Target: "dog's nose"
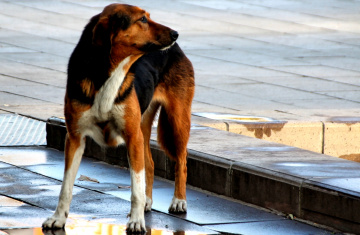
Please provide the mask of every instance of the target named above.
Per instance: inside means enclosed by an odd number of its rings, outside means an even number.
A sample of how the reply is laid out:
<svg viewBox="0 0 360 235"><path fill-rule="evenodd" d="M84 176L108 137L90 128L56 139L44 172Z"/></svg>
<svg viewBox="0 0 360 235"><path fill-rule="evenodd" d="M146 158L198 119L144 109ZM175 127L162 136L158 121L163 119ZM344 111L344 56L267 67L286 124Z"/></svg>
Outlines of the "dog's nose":
<svg viewBox="0 0 360 235"><path fill-rule="evenodd" d="M174 41L178 38L179 35L177 31L172 30L170 33L171 37Z"/></svg>

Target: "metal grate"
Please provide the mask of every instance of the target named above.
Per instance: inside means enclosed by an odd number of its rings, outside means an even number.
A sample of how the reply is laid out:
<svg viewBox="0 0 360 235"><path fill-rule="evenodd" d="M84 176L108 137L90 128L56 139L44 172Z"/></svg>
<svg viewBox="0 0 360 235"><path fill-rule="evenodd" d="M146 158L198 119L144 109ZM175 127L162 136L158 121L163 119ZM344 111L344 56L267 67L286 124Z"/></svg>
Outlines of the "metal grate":
<svg viewBox="0 0 360 235"><path fill-rule="evenodd" d="M18 115L8 114L0 114L0 146L19 146L42 145L46 145L46 123L41 121L36 120Z"/></svg>

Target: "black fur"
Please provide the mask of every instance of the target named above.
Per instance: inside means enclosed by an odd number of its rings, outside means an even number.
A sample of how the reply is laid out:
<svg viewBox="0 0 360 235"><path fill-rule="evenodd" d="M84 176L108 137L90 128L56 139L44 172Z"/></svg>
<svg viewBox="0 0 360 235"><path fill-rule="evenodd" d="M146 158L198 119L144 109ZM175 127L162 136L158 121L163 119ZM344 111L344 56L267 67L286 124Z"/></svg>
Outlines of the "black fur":
<svg viewBox="0 0 360 235"><path fill-rule="evenodd" d="M161 51L151 52L143 56L134 63L129 71L135 74L134 84L137 95L140 105L142 114L146 110L152 99L155 89L160 82L165 82L164 79L170 76L170 69L174 67L180 59L181 59L185 56L180 48L176 42L171 48L166 51Z"/></svg>
<svg viewBox="0 0 360 235"><path fill-rule="evenodd" d="M95 90L99 90L109 77L108 71L110 67L109 50L106 45L98 46L94 45L93 40L93 30L101 15L97 15L93 17L85 28L78 44L71 55L68 66L68 71L67 94L69 98L79 101L80 103L93 105L94 100L94 96L87 96L82 90L80 83L85 79L92 82ZM165 51L155 51L144 55L133 64L129 71L135 74L135 78L133 83L122 95L117 97L115 102L119 103L126 99L134 86L138 98L142 113L146 110L152 99L155 89L159 82L163 82L165 77L169 76L170 70L179 61L185 56L176 42L171 48ZM129 20L122 17L116 14L112 20L122 18L118 23L123 25L123 28L129 27Z"/></svg>
<svg viewBox="0 0 360 235"><path fill-rule="evenodd" d="M82 80L87 79L93 82L95 90L99 90L100 88L105 82L109 76L108 71L110 67L110 62L108 49L103 47L95 46L93 43L93 30L99 19L100 15L96 15L91 19L89 23L85 28L81 37L70 58L68 66L67 94L70 99L75 99L81 103L88 104L92 104L94 100L94 97L89 97L84 94L80 85Z"/></svg>

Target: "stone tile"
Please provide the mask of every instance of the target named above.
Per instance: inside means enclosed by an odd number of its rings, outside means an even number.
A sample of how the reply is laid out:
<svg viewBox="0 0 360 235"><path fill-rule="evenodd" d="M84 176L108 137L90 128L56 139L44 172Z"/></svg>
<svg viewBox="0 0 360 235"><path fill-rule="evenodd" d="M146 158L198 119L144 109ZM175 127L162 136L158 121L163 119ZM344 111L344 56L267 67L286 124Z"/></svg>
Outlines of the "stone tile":
<svg viewBox="0 0 360 235"><path fill-rule="evenodd" d="M62 235L66 233L69 234L97 234L102 231L110 232L110 234L126 234L126 224L128 219L123 215L117 215L101 216L93 216L91 217L71 215L67 222L67 226L65 227L65 231L60 230L56 231L49 231L44 233L45 234L53 234ZM191 234L218 234L217 232L173 217L166 216L155 212L145 214L145 220L147 232L152 234L165 233L165 234L172 233L178 234L179 233L185 233L191 232ZM28 228L6 229L2 230L12 235L16 235L23 234L21 235L34 234L43 234L43 232L39 226L34 228ZM38 225L36 224L30 227Z"/></svg>
<svg viewBox="0 0 360 235"><path fill-rule="evenodd" d="M279 217L267 212L257 210L253 208L230 201L221 199L217 197L199 193L193 190L187 190L187 196L188 210L186 214L174 214L172 215L199 224L209 224L241 222L274 220L279 220ZM153 208L162 212L167 213L173 194L173 189L155 189L153 193L154 197ZM219 213L212 213L216 211Z"/></svg>
<svg viewBox="0 0 360 235"><path fill-rule="evenodd" d="M192 111L195 112L211 112L230 113L236 113L240 111L234 107L223 107L223 105L217 105L211 104L205 101L201 101L193 100L192 107Z"/></svg>
<svg viewBox="0 0 360 235"><path fill-rule="evenodd" d="M0 208L3 207L17 207L25 205L25 203L8 197L4 196L0 196Z"/></svg>
<svg viewBox="0 0 360 235"><path fill-rule="evenodd" d="M210 74L206 73L203 73L196 75L196 84L199 85L207 86L211 87L219 84L219 78L221 78L222 82L222 84L240 84L238 85L245 84L258 84L262 82L258 81L255 81L251 79L241 77L237 76L224 75L218 76L213 76Z"/></svg>
<svg viewBox="0 0 360 235"><path fill-rule="evenodd" d="M256 222L242 223L238 223L215 225L210 225L206 227L223 233L236 234L245 234L243 235L249 234L254 235L269 234L290 235L295 234L299 235L306 234L320 234L329 235L335 233L328 231L328 232L296 221L292 221L284 219L285 220L272 221Z"/></svg>
<svg viewBox="0 0 360 235"><path fill-rule="evenodd" d="M358 87L360 86L360 76L327 76L326 79L329 80L339 82L350 84L354 85Z"/></svg>
<svg viewBox="0 0 360 235"><path fill-rule="evenodd" d="M2 162L0 162L0 170L2 168L6 168L10 167L10 165ZM0 157L2 154L3 153L0 153Z"/></svg>
<svg viewBox="0 0 360 235"><path fill-rule="evenodd" d="M336 111L334 112L334 107L340 107L345 110L343 114L346 115L353 116L353 113L349 110L358 108L358 101L354 100L346 100L343 98L340 99L334 96L328 96L324 94L324 98L320 99L309 99L305 98L291 99L274 99L273 102L290 105L295 109L300 109L295 113L298 113L304 110L309 114L309 110L315 110L317 115L325 116L329 113L333 113L337 116ZM308 117L305 114L304 117ZM297 110L294 110L294 114L295 112Z"/></svg>
<svg viewBox="0 0 360 235"><path fill-rule="evenodd" d="M64 104L65 89L47 85L35 84L25 84L28 82L23 82L23 84L16 86L17 85L2 86L0 89L1 91L9 93L27 97L35 99L53 103L56 104Z"/></svg>
<svg viewBox="0 0 360 235"><path fill-rule="evenodd" d="M147 232L152 234L161 233L185 233L190 232L196 234L219 234L213 230L208 229L190 222L179 219L175 217L164 215L164 214L153 211L145 214L145 221ZM97 230L100 226L102 229L107 228L111 231L115 232L118 226L121 232L125 232L125 224L127 223L127 219L125 216L116 214L118 215L101 216L91 217L83 217L78 220L78 227L82 228L81 224L81 220L89 221L83 225L93 227L95 227ZM74 229L66 228L66 231L76 231L76 226ZM88 234L92 234L89 230Z"/></svg>
<svg viewBox="0 0 360 235"><path fill-rule="evenodd" d="M112 0L104 0L100 2L95 0L77 1L67 0L66 2L70 3L71 4L76 4L78 8L79 7L82 6L87 8L84 9L91 8L102 8L107 5L114 3Z"/></svg>
<svg viewBox="0 0 360 235"><path fill-rule="evenodd" d="M28 50L24 52L43 52L68 58L72 52L75 46L77 40L72 43L66 42L61 41L49 38L38 36L31 34L15 31L7 29L0 29L0 41L9 45L15 46L24 50ZM81 28L79 31L83 30Z"/></svg>
<svg viewBox="0 0 360 235"><path fill-rule="evenodd" d="M328 76L359 76L360 72L342 69L331 67L319 65L315 65L317 66L283 66L281 67L277 66L267 67L278 71L286 72L306 76L325 78Z"/></svg>
<svg viewBox="0 0 360 235"><path fill-rule="evenodd" d="M192 50L188 52L191 54L224 60L228 60L234 62L247 65L260 66L273 66L296 65L305 65L310 64L305 60L302 61L298 60L294 60L277 56L270 56L263 54L259 53L264 53L261 48L257 48L253 50L255 51L250 51L250 49L245 49L245 51L234 49L225 49L211 50L207 49L203 50Z"/></svg>
<svg viewBox="0 0 360 235"><path fill-rule="evenodd" d="M316 27L312 27L307 25L295 23L289 20L279 20L264 16L257 16L251 15L247 12L242 13L240 9L241 9L240 5L245 5L242 3L234 3L229 1L225 1L223 6L219 7L218 3L214 1L212 5L210 2L210 4L198 1L191 2L187 1L187 3L192 3L196 6L192 6L193 9L198 9L197 15L202 17L207 18L213 17L222 19L222 21L229 23L240 22L240 25L246 25L251 27L264 29L281 33L296 33L300 34L305 32L310 33L320 32L325 30L322 28ZM216 9L217 11L212 10Z"/></svg>
<svg viewBox="0 0 360 235"><path fill-rule="evenodd" d="M4 59L13 61L21 63L54 70L61 72L66 72L67 70L67 66L68 58L42 53L18 53L16 54L4 55L0 54L0 59Z"/></svg>
<svg viewBox="0 0 360 235"><path fill-rule="evenodd" d="M353 17L354 13L350 13L355 10L348 6L347 8L343 7L348 3L340 4L336 1L331 1L329 4L330 7L324 7L319 3L312 5L309 0L304 2L306 3L300 2L288 2L281 0L275 1L271 3L261 0L257 1L251 3L277 9L289 11L293 11L302 12L308 15L312 15L338 19L346 19L347 15L348 14ZM337 8L339 8L339 12L335 12ZM340 9L339 6L344 6ZM309 7L310 4L312 7ZM337 6L335 10L335 6Z"/></svg>
<svg viewBox="0 0 360 235"><path fill-rule="evenodd" d="M2 43L1 41L0 46L0 52L1 54L10 53L25 53L27 52L30 53L35 51L31 50L15 46L7 44L8 43ZM0 40L2 41L1 38Z"/></svg>
<svg viewBox="0 0 360 235"><path fill-rule="evenodd" d="M247 90L242 90L237 92L235 91L231 92L221 89L202 86L198 86L196 89L194 100L198 102L201 102L213 105L234 110L243 110L247 109L256 110L266 109L270 107L274 107L274 103L271 101L262 99L262 97L257 97L251 90L245 91ZM280 104L276 104L276 109L287 108L291 108L291 106L286 104L282 105ZM262 95L261 91L258 91L258 94ZM239 88L240 89L244 85L240 85ZM208 110L211 111L216 111L214 110ZM221 97L221 99L218 98Z"/></svg>
<svg viewBox="0 0 360 235"><path fill-rule="evenodd" d="M0 20L2 23L2 28L6 28L4 29L19 31L24 33L31 34L43 37L48 37L59 40L63 41L72 42L69 38L74 37L79 38L81 31L77 30L68 29L35 22L21 19L22 18L7 16L0 13Z"/></svg>
<svg viewBox="0 0 360 235"><path fill-rule="evenodd" d="M34 1L30 2L24 1L18 1L17 4L30 7L44 11L58 13L65 15L72 15L78 17L76 18L90 19L90 17L99 13L104 8L102 7L90 7L82 6L78 4L74 4L74 2L66 2L52 1L47 4L42 4L44 3L39 0ZM104 5L105 7L105 2Z"/></svg>
<svg viewBox="0 0 360 235"><path fill-rule="evenodd" d="M171 26L172 24L176 25L179 21L183 25L188 25L187 29L198 30L208 32L212 32L228 34L230 31L232 35L240 35L244 36L246 35L263 34L267 35L276 34L272 31L253 27L235 22L230 23L226 22L222 22L211 18L206 18L200 17L196 15L187 15L185 18L181 10L176 10L172 13L172 17L169 17L166 11L168 7L164 8L164 6L160 6L157 10L153 9L148 9L152 14L157 16L155 17L161 19L166 19L167 25Z"/></svg>
<svg viewBox="0 0 360 235"><path fill-rule="evenodd" d="M5 15L20 18L28 21L32 21L44 24L47 24L60 27L78 30L82 30L82 28L87 22L87 20L80 19L79 17L73 17L69 15L62 14L54 11L52 12L35 8L31 5L27 6L22 5L22 3L16 2L15 3L11 2L0 2L0 8L4 9ZM46 5L53 5L53 9L56 10L55 5L56 1L52 1L47 3ZM21 14L17 14L20 10ZM65 4L60 4L63 5Z"/></svg>
<svg viewBox="0 0 360 235"><path fill-rule="evenodd" d="M339 109L334 107L338 106L342 107L343 104L347 105L347 108L342 110L342 114L343 114L349 117L358 117L360 114L360 110L358 110L355 103L351 102L351 105L349 102L343 103L343 101L333 100L329 99L329 106L321 107L313 105L312 107L317 107L314 109L308 109L303 107L301 108L286 110L288 112L293 114L298 117L298 120L305 119L311 121L319 121L319 120L324 122L329 120L329 118L336 117L338 117L339 113ZM332 107L330 107L330 102L334 103Z"/></svg>
<svg viewBox="0 0 360 235"><path fill-rule="evenodd" d="M304 57L300 58L302 61L310 63L315 64L333 67L343 69L356 71L360 72L360 59L358 58L351 58L340 56L334 56L328 57L330 56L325 56L323 57Z"/></svg>
<svg viewBox="0 0 360 235"><path fill-rule="evenodd" d="M0 107L3 109L7 110L11 110L12 107L19 107L19 105L35 105L39 106L41 104L48 103L46 102L35 99L29 98L19 95L13 94L6 92L0 91Z"/></svg>
<svg viewBox="0 0 360 235"><path fill-rule="evenodd" d="M360 87L355 87L354 85L353 90L349 91L331 91L317 92L320 93L333 97L347 100L352 101L359 103L360 101Z"/></svg>
<svg viewBox="0 0 360 235"><path fill-rule="evenodd" d="M239 123L230 121L226 123L228 123L230 132L266 140L269 141L287 145L296 147L320 153L322 153L323 149L323 122L295 122L271 123L273 122L265 123Z"/></svg>
<svg viewBox="0 0 360 235"><path fill-rule="evenodd" d="M321 99L328 98L314 92L308 91L304 89L287 87L281 85L265 84L267 83L259 84L242 84L230 83L228 84L219 84L215 87L221 90L239 94L248 97L254 97L258 99L267 100L278 100L299 99Z"/></svg>
<svg viewBox="0 0 360 235"><path fill-rule="evenodd" d="M63 156L63 152L48 148L44 147L18 147L14 148L10 147L1 147L0 161L13 165L25 167L40 167L55 166L59 167L60 164L64 162ZM58 178L53 175L48 175L41 171L37 171L38 173L43 174L49 176L53 178ZM50 170L49 173L53 173Z"/></svg>
<svg viewBox="0 0 360 235"><path fill-rule="evenodd" d="M360 173L358 172L360 168L360 164L336 158L330 159L327 157L323 159L314 157L309 154L307 161L304 155L302 159L297 158L287 161L284 158L283 161L276 160L265 162L263 166L267 165L266 166L273 170L287 174L290 173L295 176L309 179L314 178L314 180L324 178L348 178L359 177Z"/></svg>
<svg viewBox="0 0 360 235"><path fill-rule="evenodd" d="M51 210L55 210L57 205L61 186L61 182L21 169L16 168L14 169L3 169L2 174L7 177L0 179L2 185L7 186L3 193L17 199L26 201L27 203ZM130 209L130 203L124 200L100 193L74 186L73 197L71 209L71 213L87 215L123 214L125 218ZM110 207L98 207L98 203L104 203L104 205L115 205Z"/></svg>
<svg viewBox="0 0 360 235"><path fill-rule="evenodd" d="M17 113L30 116L36 118L46 121L49 117L54 116L63 117L64 113L63 105L57 104L51 104L51 103L35 99L19 95L3 92L0 91L0 109L4 110L11 113Z"/></svg>
<svg viewBox="0 0 360 235"><path fill-rule="evenodd" d="M1 220L0 221L0 228L3 229L14 227L16 228L33 227L41 227L43 220L51 215L51 212L37 207L31 206L20 206L18 207L0 207ZM13 232L11 230L10 234Z"/></svg>
<svg viewBox="0 0 360 235"><path fill-rule="evenodd" d="M307 77L296 75L285 77L268 77L265 79L262 77L251 77L249 80L256 82L262 82L268 84L276 85L289 88L293 88L299 90L311 92L326 91L351 91L357 88L353 84L357 82L355 78L346 80L347 79L331 79L327 78Z"/></svg>
<svg viewBox="0 0 360 235"><path fill-rule="evenodd" d="M355 160L359 161L358 156L360 156L360 152L358 144L360 140L360 133L359 135L360 127L360 123L356 122L349 122L345 121L341 122L342 119L346 121L346 117L336 119L340 121L328 122L324 122L324 153L329 155L351 160Z"/></svg>
<svg viewBox="0 0 360 235"><path fill-rule="evenodd" d="M24 84L31 83L36 84L40 83L41 84L45 84L54 86L59 87L63 87L65 88L67 76L65 72L61 72L46 68L43 68L14 61L5 60L1 59L0 67L0 71L2 71L1 82L5 85L12 85L10 84L18 85L25 81Z"/></svg>

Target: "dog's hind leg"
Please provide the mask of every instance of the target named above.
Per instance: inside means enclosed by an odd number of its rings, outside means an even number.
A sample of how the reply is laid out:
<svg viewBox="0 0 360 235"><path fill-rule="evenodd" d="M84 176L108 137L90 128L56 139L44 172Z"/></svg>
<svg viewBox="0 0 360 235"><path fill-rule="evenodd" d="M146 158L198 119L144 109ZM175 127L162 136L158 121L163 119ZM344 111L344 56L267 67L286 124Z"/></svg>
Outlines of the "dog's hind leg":
<svg viewBox="0 0 360 235"><path fill-rule="evenodd" d="M187 167L187 145L190 133L191 117L191 97L189 103L183 100L177 100L176 98L171 100L161 108L158 127L158 141L170 158L176 161L175 170L175 190L173 199L169 208L169 212L179 213L187 212L186 193Z"/></svg>
<svg viewBox="0 0 360 235"><path fill-rule="evenodd" d="M142 117L141 128L143 133L144 139L144 155L145 161L146 183L146 198L145 211L150 211L151 209L153 200L152 199L152 193L154 177L154 163L152 157L150 146L150 142L151 132L153 121L159 106L159 104L153 101L143 115Z"/></svg>
<svg viewBox="0 0 360 235"><path fill-rule="evenodd" d="M61 189L58 205L54 214L45 221L42 226L46 229L56 229L64 227L69 213L70 204L72 199L72 195L73 187L77 172L81 161L85 146L85 138L78 135L72 136L71 137L68 133L66 137L65 148L65 167L64 176Z"/></svg>

